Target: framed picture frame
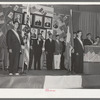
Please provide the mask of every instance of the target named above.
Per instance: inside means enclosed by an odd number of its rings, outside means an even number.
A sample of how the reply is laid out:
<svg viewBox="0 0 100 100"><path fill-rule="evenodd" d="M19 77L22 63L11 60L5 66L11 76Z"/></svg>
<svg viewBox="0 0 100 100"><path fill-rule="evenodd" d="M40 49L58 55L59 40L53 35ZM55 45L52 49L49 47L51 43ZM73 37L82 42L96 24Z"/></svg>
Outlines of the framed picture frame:
<svg viewBox="0 0 100 100"><path fill-rule="evenodd" d="M49 33L52 33L53 36L53 30L51 29L47 29L46 39L50 38L49 37Z"/></svg>
<svg viewBox="0 0 100 100"><path fill-rule="evenodd" d="M23 24L24 14L19 12L14 12L13 21L13 22L17 21L21 24Z"/></svg>
<svg viewBox="0 0 100 100"><path fill-rule="evenodd" d="M52 29L52 17L48 16L44 16L44 28L48 29Z"/></svg>
<svg viewBox="0 0 100 100"><path fill-rule="evenodd" d="M38 14L33 14L32 21L32 27L38 28L42 28L43 26L43 16Z"/></svg>
<svg viewBox="0 0 100 100"><path fill-rule="evenodd" d="M32 26L32 19L33 15L31 13L29 17L25 11L24 13L24 19L23 24L26 25L28 20L30 21L30 25Z"/></svg>
<svg viewBox="0 0 100 100"><path fill-rule="evenodd" d="M45 39L46 39L46 33L47 33L46 29L40 29L40 34L42 34L42 38Z"/></svg>
<svg viewBox="0 0 100 100"><path fill-rule="evenodd" d="M38 31L38 29L36 28L31 28L31 38L33 39L37 39Z"/></svg>

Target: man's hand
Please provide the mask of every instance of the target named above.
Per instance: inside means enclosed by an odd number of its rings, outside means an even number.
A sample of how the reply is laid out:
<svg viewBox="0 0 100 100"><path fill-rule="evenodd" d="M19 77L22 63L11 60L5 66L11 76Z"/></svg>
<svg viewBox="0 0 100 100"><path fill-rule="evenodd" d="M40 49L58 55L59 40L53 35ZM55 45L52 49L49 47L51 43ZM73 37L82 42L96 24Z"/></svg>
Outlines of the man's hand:
<svg viewBox="0 0 100 100"><path fill-rule="evenodd" d="M76 53L76 55L79 55L79 53Z"/></svg>
<svg viewBox="0 0 100 100"><path fill-rule="evenodd" d="M9 53L12 53L12 49L9 49Z"/></svg>

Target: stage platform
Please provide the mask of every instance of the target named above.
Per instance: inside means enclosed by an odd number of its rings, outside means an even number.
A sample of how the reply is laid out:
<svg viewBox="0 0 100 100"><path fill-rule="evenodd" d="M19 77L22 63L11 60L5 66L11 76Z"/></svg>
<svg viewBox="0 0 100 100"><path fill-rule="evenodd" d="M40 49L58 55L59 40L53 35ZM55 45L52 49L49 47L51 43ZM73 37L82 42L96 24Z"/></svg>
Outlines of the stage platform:
<svg viewBox="0 0 100 100"><path fill-rule="evenodd" d="M100 75L72 75L65 70L52 70L54 71L40 70L41 71L35 70L37 71L31 70L33 71L28 71L27 74L22 75L18 76L8 76L8 72L6 71L0 71L0 88L27 88L31 89L29 88L36 89L88 89L92 88L92 89L94 88L99 89L100 87Z"/></svg>

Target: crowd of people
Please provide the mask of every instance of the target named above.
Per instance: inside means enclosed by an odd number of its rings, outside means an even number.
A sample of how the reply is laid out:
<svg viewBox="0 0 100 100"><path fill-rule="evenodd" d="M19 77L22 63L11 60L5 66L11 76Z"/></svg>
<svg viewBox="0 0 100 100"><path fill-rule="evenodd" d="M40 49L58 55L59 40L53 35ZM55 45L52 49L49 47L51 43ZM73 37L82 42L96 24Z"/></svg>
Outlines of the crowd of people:
<svg viewBox="0 0 100 100"><path fill-rule="evenodd" d="M37 39L30 38L30 44L29 65L29 69L27 70L31 70L33 66L32 67L33 59L34 57L34 70L41 70L41 59L42 51L45 51L46 57L46 66L47 70L58 69L65 70L64 57L66 44L65 42L65 38L60 38L59 34L56 34L56 38L54 41L53 36L53 35L49 30L48 34L49 38L44 41L44 40L41 33L38 33L37 38ZM18 21L15 21L14 24L14 28L9 30L8 30L6 38L7 40L7 44L9 55L9 75L19 75L19 64L20 56L22 52L22 47L24 50L24 45L25 43L22 37L22 35L20 31L18 31L19 25L20 25ZM98 35L95 39L95 42L92 38L91 33L89 33L86 35L86 39L83 40L82 37L82 31L78 31L73 33L74 46L72 50L71 57L71 71L77 74L83 74L83 64L84 46L87 45L100 45L100 38Z"/></svg>

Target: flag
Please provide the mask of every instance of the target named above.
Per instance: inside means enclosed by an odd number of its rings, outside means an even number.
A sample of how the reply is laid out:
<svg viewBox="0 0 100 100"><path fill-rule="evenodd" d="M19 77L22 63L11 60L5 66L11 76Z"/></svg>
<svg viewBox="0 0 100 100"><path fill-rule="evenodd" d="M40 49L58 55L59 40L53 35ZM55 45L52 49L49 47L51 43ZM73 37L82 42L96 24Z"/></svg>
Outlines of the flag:
<svg viewBox="0 0 100 100"><path fill-rule="evenodd" d="M27 70L29 66L29 55L30 51L29 53L30 49L30 30L29 32L30 24L30 20L28 20L26 24L27 24L26 29L27 27L27 37L25 47L25 63L27 66ZM30 17L30 14L29 9L30 11L30 6L28 4L27 9L27 17L31 18Z"/></svg>
<svg viewBox="0 0 100 100"><path fill-rule="evenodd" d="M65 55L65 63L64 61L65 65L65 68L71 71L71 51L73 47L74 43L73 42L73 34L72 21L72 10L70 10L70 15L68 20L69 20L67 27L67 33L66 42Z"/></svg>

